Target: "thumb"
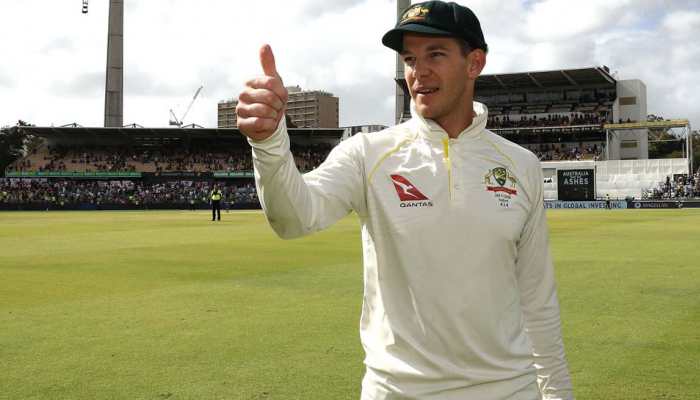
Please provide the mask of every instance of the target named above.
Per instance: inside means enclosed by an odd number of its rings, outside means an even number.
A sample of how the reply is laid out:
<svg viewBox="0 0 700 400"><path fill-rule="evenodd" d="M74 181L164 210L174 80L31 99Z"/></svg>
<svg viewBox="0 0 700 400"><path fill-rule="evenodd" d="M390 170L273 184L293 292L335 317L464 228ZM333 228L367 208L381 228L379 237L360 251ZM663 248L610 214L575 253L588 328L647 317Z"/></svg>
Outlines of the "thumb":
<svg viewBox="0 0 700 400"><path fill-rule="evenodd" d="M260 52L260 62L265 76L276 77L280 78L278 72L277 74L275 59L273 52L271 48L267 43L261 47Z"/></svg>

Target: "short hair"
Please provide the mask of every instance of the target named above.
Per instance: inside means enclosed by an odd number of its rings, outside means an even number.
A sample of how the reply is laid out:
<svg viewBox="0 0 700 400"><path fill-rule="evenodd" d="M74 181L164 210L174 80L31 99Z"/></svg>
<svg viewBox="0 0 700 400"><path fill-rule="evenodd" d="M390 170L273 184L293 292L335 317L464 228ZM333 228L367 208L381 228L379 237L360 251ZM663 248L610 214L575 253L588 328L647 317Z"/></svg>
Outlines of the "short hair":
<svg viewBox="0 0 700 400"><path fill-rule="evenodd" d="M462 54L462 55L466 57L473 49L467 41L463 39L459 38L455 38L457 41L460 47Z"/></svg>

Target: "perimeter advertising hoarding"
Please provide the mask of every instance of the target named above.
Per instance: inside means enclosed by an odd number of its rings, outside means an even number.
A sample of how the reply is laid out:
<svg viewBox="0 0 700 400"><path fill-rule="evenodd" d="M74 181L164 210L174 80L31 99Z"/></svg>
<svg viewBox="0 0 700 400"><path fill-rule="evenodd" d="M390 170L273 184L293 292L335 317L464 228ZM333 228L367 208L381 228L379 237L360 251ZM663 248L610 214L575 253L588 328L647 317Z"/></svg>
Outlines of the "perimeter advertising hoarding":
<svg viewBox="0 0 700 400"><path fill-rule="evenodd" d="M89 178L139 178L143 175L139 172L113 172L109 171L89 172L67 171L41 171L37 172L22 171L18 172L8 172L5 177L12 178Z"/></svg>
<svg viewBox="0 0 700 400"><path fill-rule="evenodd" d="M215 178L253 178L255 174L251 171L234 171L232 172L214 172L213 174Z"/></svg>
<svg viewBox="0 0 700 400"><path fill-rule="evenodd" d="M653 201L628 201L628 208L633 209L667 209L690 208L700 208L700 200L659 200Z"/></svg>
<svg viewBox="0 0 700 400"><path fill-rule="evenodd" d="M545 201L544 205L546 209L606 209L606 201ZM611 201L609 206L613 209L624 209L628 208L628 203L625 201Z"/></svg>
<svg viewBox="0 0 700 400"><path fill-rule="evenodd" d="M594 174L594 169L568 169L566 170L557 170L557 177L558 179L557 184L558 200L563 201L595 201Z"/></svg>

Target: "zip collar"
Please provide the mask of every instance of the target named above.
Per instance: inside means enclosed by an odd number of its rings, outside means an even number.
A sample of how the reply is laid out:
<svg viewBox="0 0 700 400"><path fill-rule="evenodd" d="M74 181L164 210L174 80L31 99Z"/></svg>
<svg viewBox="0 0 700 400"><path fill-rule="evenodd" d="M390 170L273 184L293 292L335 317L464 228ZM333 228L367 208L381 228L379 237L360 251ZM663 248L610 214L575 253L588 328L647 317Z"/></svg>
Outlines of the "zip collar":
<svg viewBox="0 0 700 400"><path fill-rule="evenodd" d="M413 101L411 101L411 112L412 118L410 122L417 131L420 136L430 140L439 141L450 138L447 132L437 123L433 120L424 118L418 114ZM472 124L460 133L455 140L457 142L478 137L486 127L488 115L488 110L485 104L474 101L473 108L476 115L473 119Z"/></svg>

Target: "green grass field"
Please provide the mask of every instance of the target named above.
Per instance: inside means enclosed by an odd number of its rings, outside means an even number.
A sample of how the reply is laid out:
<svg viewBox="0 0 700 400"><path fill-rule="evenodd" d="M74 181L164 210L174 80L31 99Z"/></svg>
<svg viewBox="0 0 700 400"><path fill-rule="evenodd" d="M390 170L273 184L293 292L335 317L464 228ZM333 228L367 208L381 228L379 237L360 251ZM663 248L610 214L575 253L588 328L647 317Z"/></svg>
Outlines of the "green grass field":
<svg viewBox="0 0 700 400"><path fill-rule="evenodd" d="M357 218L350 216L330 230L298 241L277 240L259 212L224 213L222 223L212 223L205 212L0 212L0 399L359 399L363 355L358 333L362 294L361 253ZM639 211L559 210L548 212L561 304L565 342L577 399L700 399L700 210Z"/></svg>

